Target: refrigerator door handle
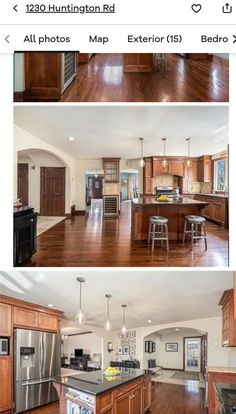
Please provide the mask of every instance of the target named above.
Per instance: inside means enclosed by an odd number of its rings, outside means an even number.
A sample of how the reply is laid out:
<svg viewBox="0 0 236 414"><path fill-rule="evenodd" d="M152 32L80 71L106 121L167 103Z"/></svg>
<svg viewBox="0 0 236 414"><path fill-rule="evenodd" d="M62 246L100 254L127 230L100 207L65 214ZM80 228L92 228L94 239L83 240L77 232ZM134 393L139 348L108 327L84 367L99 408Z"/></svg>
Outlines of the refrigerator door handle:
<svg viewBox="0 0 236 414"><path fill-rule="evenodd" d="M31 381L25 381L20 384L23 386L35 385L48 382L50 382L53 380L51 378L43 380Z"/></svg>

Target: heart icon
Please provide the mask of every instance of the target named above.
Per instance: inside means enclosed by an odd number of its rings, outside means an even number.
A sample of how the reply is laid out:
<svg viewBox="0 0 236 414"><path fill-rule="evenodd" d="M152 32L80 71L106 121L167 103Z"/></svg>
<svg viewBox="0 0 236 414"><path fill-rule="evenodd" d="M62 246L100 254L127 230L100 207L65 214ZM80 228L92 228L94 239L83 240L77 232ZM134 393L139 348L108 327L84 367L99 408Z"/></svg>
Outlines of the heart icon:
<svg viewBox="0 0 236 414"><path fill-rule="evenodd" d="M199 13L201 11L202 7L202 5L200 4L194 4L191 6L192 10L196 13Z"/></svg>

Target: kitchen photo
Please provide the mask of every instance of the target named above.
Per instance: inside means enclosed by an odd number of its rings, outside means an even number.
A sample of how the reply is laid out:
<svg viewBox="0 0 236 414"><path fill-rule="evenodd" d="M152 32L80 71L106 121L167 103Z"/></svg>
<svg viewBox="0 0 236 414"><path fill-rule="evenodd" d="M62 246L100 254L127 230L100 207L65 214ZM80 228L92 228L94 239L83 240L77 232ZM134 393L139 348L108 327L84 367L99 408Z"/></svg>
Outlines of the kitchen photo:
<svg viewBox="0 0 236 414"><path fill-rule="evenodd" d="M29 106L17 105L14 109L14 251L13 260L14 266L29 267L120 267L223 267L228 266L229 219L228 146L228 107L224 105L210 106L109 106L65 106L48 104Z"/></svg>
<svg viewBox="0 0 236 414"><path fill-rule="evenodd" d="M0 299L0 372L5 374L0 376L0 412L8 413L47 414L102 414L106 413L125 414L166 413L233 414L236 403L236 273L232 271L189 271L143 271L98 270L95 278L92 270L46 271L37 269L26 271L0 271L1 292Z"/></svg>
<svg viewBox="0 0 236 414"><path fill-rule="evenodd" d="M123 53L118 54L67 52L16 52L14 56L14 102L153 102L229 102L229 54L219 53L174 53L170 54L160 53Z"/></svg>

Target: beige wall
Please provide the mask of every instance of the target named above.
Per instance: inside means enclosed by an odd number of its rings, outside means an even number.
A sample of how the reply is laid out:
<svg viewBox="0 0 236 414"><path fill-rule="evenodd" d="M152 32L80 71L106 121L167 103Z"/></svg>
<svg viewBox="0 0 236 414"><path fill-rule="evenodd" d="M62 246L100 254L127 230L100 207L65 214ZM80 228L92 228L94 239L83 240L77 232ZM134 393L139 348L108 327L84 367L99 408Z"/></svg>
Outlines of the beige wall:
<svg viewBox="0 0 236 414"><path fill-rule="evenodd" d="M97 335L93 333L89 333L89 334L78 335L74 336L69 336L65 339L64 344L64 351L65 355L69 358L74 356L74 349L83 349L84 353L89 354L92 359L94 353L98 354L102 354L102 338Z"/></svg>
<svg viewBox="0 0 236 414"><path fill-rule="evenodd" d="M52 154L56 157L63 162L66 167L66 213L70 213L71 205L75 204L75 160L71 157L40 139L17 126L15 126L14 129L14 198L17 198L17 174L18 152L32 149L30 150L39 150L46 151L50 154Z"/></svg>

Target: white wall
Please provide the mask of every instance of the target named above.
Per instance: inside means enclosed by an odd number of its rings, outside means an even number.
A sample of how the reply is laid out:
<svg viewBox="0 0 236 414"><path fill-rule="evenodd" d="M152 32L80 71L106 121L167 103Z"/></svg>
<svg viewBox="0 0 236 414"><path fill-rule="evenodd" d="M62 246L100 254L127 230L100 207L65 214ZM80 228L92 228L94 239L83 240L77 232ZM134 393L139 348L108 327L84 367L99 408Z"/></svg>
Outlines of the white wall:
<svg viewBox="0 0 236 414"><path fill-rule="evenodd" d="M140 328L135 328L136 332L136 355L140 362L142 368L146 368L144 366L145 361L144 356L144 338L152 333L162 329L173 328L177 327L178 328L182 327L196 329L208 333L208 366L219 366L228 367L232 366L236 367L236 348L223 348L221 344L221 316L218 317L187 321L169 324L161 325L151 326Z"/></svg>
<svg viewBox="0 0 236 414"><path fill-rule="evenodd" d="M40 167L64 167L64 165L59 159L48 153L44 152L37 153L33 152L26 156L19 154L18 159L18 163L27 163L29 166L28 173L29 187L29 205L33 207L36 212L40 212Z"/></svg>
<svg viewBox="0 0 236 414"><path fill-rule="evenodd" d="M217 56L222 58L225 59L229 60L229 54L223 53L213 53L214 56Z"/></svg>
<svg viewBox="0 0 236 414"><path fill-rule="evenodd" d="M17 92L21 92L25 90L25 73L24 57L24 53L14 53L14 91Z"/></svg>
<svg viewBox="0 0 236 414"><path fill-rule="evenodd" d="M66 213L70 213L71 205L75 204L75 160L63 152L52 146L48 144L41 139L31 134L19 127L15 125L14 130L14 198L17 198L17 172L18 152L31 149L34 149L46 151L54 155L64 162L66 166Z"/></svg>

